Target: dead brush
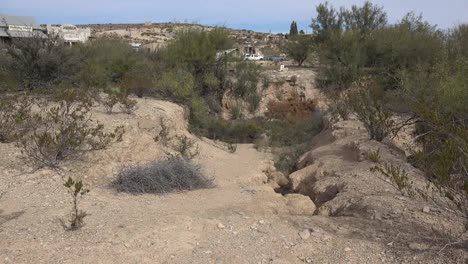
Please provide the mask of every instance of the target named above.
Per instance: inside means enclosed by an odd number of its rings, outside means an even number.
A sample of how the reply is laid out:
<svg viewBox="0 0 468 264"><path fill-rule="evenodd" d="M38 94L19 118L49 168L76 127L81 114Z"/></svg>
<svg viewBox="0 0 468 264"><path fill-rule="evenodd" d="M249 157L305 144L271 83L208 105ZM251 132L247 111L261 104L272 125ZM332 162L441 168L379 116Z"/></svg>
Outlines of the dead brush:
<svg viewBox="0 0 468 264"><path fill-rule="evenodd" d="M214 187L213 180L205 176L200 166L182 158L172 158L167 160L156 161L143 165L133 165L122 168L116 179L112 183L112 187L121 192L136 194L150 193L163 194L174 192L187 191L206 188L210 188Z"/></svg>

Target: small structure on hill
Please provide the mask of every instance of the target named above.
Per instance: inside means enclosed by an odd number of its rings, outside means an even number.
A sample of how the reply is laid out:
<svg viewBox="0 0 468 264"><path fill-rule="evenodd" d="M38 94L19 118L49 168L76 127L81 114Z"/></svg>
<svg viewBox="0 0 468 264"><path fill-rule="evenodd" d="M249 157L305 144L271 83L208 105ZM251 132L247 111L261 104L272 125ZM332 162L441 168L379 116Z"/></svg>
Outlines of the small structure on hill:
<svg viewBox="0 0 468 264"><path fill-rule="evenodd" d="M72 45L76 43L83 43L87 42L91 35L91 30L88 26L88 28L78 28L77 26L70 24L66 24L62 25L47 25L46 28L48 34L55 34L61 37L67 44Z"/></svg>
<svg viewBox="0 0 468 264"><path fill-rule="evenodd" d="M4 15L0 15L0 42L6 43L10 43L13 39L22 38L35 38L33 37L45 38L47 37L44 33L40 26L38 25L33 17L21 16Z"/></svg>

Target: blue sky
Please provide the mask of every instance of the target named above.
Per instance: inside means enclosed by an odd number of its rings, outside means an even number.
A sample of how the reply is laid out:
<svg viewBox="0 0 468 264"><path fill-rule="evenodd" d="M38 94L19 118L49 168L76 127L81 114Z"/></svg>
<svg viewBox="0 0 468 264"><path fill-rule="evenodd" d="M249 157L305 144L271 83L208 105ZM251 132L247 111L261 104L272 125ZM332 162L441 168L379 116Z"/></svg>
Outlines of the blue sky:
<svg viewBox="0 0 468 264"><path fill-rule="evenodd" d="M212 0L97 0L0 0L0 14L21 15L34 16L39 24L52 23L72 23L76 24L93 23L141 23L146 21L161 22L179 21L196 22L211 25L223 25L234 28L245 29L268 32L288 32L291 20L297 20L300 29L309 30L310 19L315 15L315 6L324 1L314 0L238 0L234 1ZM447 28L460 23L468 23L468 0L374 0L373 3L384 6L389 16L390 22L394 22L410 11L423 14L425 19L442 28ZM353 4L362 4L365 0L330 0L329 2L335 6L349 6Z"/></svg>

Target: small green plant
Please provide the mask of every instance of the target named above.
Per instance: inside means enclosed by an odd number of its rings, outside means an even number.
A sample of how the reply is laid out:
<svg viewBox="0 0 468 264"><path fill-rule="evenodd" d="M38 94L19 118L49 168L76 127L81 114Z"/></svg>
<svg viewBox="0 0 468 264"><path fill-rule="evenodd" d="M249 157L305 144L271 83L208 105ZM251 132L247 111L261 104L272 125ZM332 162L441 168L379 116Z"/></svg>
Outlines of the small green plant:
<svg viewBox="0 0 468 264"><path fill-rule="evenodd" d="M79 209L79 203L83 196L89 192L89 190L85 188L82 181L75 181L70 176L64 184L72 198L72 210L70 214L69 225L70 226L64 225L66 229L71 231L80 229L84 224L84 219L87 215L85 211Z"/></svg>
<svg viewBox="0 0 468 264"><path fill-rule="evenodd" d="M191 139L186 136L176 136L175 141L173 148L177 153L176 157L180 157L186 160L190 160L194 158L200 154L200 150L199 147L194 140Z"/></svg>
<svg viewBox="0 0 468 264"><path fill-rule="evenodd" d="M119 101L120 100L118 95L114 93L109 93L107 97L106 98L102 100L102 104L103 104L105 108L108 113L112 113L114 107Z"/></svg>
<svg viewBox="0 0 468 264"><path fill-rule="evenodd" d="M267 75L263 75L262 80L262 87L264 90L268 88L269 88L270 84L270 80L268 76Z"/></svg>
<svg viewBox="0 0 468 264"><path fill-rule="evenodd" d="M233 106L232 106L230 110L231 118L233 120L235 120L242 119L243 115L242 114L241 107L237 104Z"/></svg>
<svg viewBox="0 0 468 264"><path fill-rule="evenodd" d="M230 153L235 153L237 149L237 144L236 144L232 142L228 142L227 144L226 142L226 145Z"/></svg>
<svg viewBox="0 0 468 264"><path fill-rule="evenodd" d="M121 98L120 102L122 106L122 109L125 113L130 114L134 113L138 108L137 105L137 101L129 98L125 96Z"/></svg>
<svg viewBox="0 0 468 264"><path fill-rule="evenodd" d="M160 117L160 126L161 128L156 136L153 138L155 142L160 142L164 145L168 145L166 144L171 141L172 138L170 136L170 129L168 123L169 122L168 120L163 118L164 117Z"/></svg>
<svg viewBox="0 0 468 264"><path fill-rule="evenodd" d="M375 166L371 168L371 172L379 172L392 181L392 185L402 193L406 193L408 196L413 197L417 193L413 189L413 182L409 180L407 172L399 166L387 163L385 163L383 167Z"/></svg>
<svg viewBox="0 0 468 264"><path fill-rule="evenodd" d="M371 162L378 163L379 163L381 158L380 153L380 149L378 149L374 151L370 151L366 153L366 155L367 159L371 161Z"/></svg>

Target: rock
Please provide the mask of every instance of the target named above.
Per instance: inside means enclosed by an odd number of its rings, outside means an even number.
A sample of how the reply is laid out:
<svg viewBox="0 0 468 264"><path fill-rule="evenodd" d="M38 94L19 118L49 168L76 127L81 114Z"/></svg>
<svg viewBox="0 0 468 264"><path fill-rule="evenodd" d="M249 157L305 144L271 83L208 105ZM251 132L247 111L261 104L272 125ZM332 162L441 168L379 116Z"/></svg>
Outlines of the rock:
<svg viewBox="0 0 468 264"><path fill-rule="evenodd" d="M351 248L347 247L345 247L344 251L347 252L351 251Z"/></svg>
<svg viewBox="0 0 468 264"><path fill-rule="evenodd" d="M425 213L430 213L431 210L429 206L424 206L426 207L423 207L422 211Z"/></svg>
<svg viewBox="0 0 468 264"><path fill-rule="evenodd" d="M291 182L291 188L294 192L301 193L307 193L311 191L311 186L313 186L313 184L317 179L318 173L316 172L320 169L317 167L321 164L315 163L311 165L297 171L296 171L288 176Z"/></svg>
<svg viewBox="0 0 468 264"><path fill-rule="evenodd" d="M315 213L316 207L312 200L307 196L306 196L299 194L287 194L285 197L287 201L286 200L286 204L290 213L290 214L297 215L312 215Z"/></svg>
<svg viewBox="0 0 468 264"><path fill-rule="evenodd" d="M311 235L309 230L307 229L304 230L300 232L299 231L299 236L304 240L306 240L310 238L310 234Z"/></svg>
<svg viewBox="0 0 468 264"><path fill-rule="evenodd" d="M424 251L429 249L429 246L425 244L415 243L410 243L409 246L410 249L415 250Z"/></svg>
<svg viewBox="0 0 468 264"><path fill-rule="evenodd" d="M272 172L268 177L270 182L271 181L276 183L280 186L283 187L288 185L289 184L289 180L283 173L279 172Z"/></svg>
<svg viewBox="0 0 468 264"><path fill-rule="evenodd" d="M224 229L225 227L222 223L218 223L217 227L221 229Z"/></svg>

